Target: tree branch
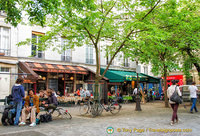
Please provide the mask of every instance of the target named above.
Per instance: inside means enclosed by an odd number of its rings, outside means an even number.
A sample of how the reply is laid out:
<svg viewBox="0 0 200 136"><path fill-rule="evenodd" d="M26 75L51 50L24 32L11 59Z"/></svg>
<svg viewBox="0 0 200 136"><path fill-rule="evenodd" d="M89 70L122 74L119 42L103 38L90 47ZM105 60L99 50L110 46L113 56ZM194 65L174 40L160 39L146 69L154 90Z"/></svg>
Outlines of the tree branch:
<svg viewBox="0 0 200 136"><path fill-rule="evenodd" d="M158 0L158 1L151 9L140 21L144 20L155 8L160 2L162 0Z"/></svg>
<svg viewBox="0 0 200 136"><path fill-rule="evenodd" d="M115 6L116 2L113 4L113 5L106 13L100 26L100 28L98 32L96 40L96 45L98 42L100 37L101 31L105 22L105 18L110 12L113 8Z"/></svg>
<svg viewBox="0 0 200 136"><path fill-rule="evenodd" d="M95 43L92 37L92 35L86 27L84 27L84 28L88 34L94 46L95 46Z"/></svg>

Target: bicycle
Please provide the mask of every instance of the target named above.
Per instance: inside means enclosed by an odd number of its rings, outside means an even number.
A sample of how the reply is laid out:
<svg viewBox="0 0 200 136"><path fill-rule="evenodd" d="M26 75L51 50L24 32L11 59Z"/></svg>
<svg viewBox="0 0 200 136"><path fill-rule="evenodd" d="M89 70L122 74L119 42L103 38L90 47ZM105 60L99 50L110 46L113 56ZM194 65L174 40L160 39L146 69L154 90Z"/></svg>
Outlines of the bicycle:
<svg viewBox="0 0 200 136"><path fill-rule="evenodd" d="M92 107L93 103L91 100L86 100L88 101L82 101L84 102L80 103L79 109L79 113L82 115L89 114L87 113L91 112Z"/></svg>
<svg viewBox="0 0 200 136"><path fill-rule="evenodd" d="M95 112L96 111L95 115L92 116L98 116L102 114L103 110L107 111L106 112L110 111L113 115L119 113L119 111L120 111L122 106L117 102L117 99L116 101L112 100L109 105L105 107L104 104L98 103L97 104L95 107L96 107L95 110L96 108Z"/></svg>
<svg viewBox="0 0 200 136"><path fill-rule="evenodd" d="M52 116L52 114L57 117L63 116L61 117L63 118L72 119L72 117L70 113L69 114L68 110L64 110L64 109L60 107L58 108L57 108L49 112L48 110L47 113L51 114Z"/></svg>

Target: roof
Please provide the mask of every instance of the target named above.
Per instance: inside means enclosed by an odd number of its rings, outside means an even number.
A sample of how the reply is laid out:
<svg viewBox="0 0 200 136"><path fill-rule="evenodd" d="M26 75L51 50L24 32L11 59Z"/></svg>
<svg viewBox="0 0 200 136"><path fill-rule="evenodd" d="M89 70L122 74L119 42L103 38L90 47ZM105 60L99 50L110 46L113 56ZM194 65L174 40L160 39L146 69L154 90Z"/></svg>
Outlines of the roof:
<svg viewBox="0 0 200 136"><path fill-rule="evenodd" d="M25 66L26 65L34 71L50 72L63 73L71 73L84 74L88 74L88 70L80 66L67 65L55 64L44 63L30 62L25 62Z"/></svg>

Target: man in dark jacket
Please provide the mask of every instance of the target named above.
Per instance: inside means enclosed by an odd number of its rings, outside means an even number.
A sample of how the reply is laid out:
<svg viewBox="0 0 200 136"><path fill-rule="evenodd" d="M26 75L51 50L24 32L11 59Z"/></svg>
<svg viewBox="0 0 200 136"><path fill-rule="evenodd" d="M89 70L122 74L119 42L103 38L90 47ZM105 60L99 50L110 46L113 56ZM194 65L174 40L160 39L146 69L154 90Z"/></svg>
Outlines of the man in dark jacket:
<svg viewBox="0 0 200 136"><path fill-rule="evenodd" d="M18 78L16 81L16 83L12 88L12 95L15 107L16 107L16 115L14 123L14 125L18 125L19 120L22 108L22 103L23 99L25 96L24 87L22 86L23 82L23 79Z"/></svg>
<svg viewBox="0 0 200 136"><path fill-rule="evenodd" d="M56 109L58 104L57 99L52 90L50 88L47 92L48 98L48 102L47 103L43 102L45 109L49 110L50 109L56 110L54 109Z"/></svg>

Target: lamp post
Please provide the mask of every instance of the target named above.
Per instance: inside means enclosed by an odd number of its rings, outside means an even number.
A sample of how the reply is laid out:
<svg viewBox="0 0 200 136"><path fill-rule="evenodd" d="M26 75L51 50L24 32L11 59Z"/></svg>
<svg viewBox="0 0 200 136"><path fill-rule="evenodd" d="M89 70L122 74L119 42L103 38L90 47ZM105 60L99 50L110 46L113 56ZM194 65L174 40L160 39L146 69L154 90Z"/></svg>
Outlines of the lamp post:
<svg viewBox="0 0 200 136"><path fill-rule="evenodd" d="M139 80L138 73L140 73L138 64L138 60L136 58L136 68L137 78L137 82L136 86L137 84L137 89L136 102L136 106L135 110L137 111L141 111L142 110L140 104L141 99L140 101L139 91L140 93L139 88Z"/></svg>

